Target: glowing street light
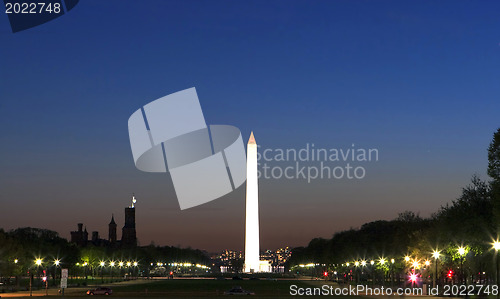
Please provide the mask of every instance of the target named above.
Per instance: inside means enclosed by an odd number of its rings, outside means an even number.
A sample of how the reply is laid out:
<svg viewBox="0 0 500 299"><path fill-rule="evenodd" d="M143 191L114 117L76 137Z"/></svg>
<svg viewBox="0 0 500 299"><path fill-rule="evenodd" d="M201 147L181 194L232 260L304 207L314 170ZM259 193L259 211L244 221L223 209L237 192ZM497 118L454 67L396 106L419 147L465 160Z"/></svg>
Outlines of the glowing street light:
<svg viewBox="0 0 500 299"><path fill-rule="evenodd" d="M379 261L380 264L383 265L387 262L386 261L384 258L381 258Z"/></svg>
<svg viewBox="0 0 500 299"><path fill-rule="evenodd" d="M103 267L105 266L105 262L104 261L100 261L100 266Z"/></svg>
<svg viewBox="0 0 500 299"><path fill-rule="evenodd" d="M135 261L133 264L135 268L136 267L138 266L138 262Z"/></svg>
<svg viewBox="0 0 500 299"><path fill-rule="evenodd" d="M393 257L391 260L392 265L393 264L395 263L395 259Z"/></svg>
<svg viewBox="0 0 500 299"><path fill-rule="evenodd" d="M427 266L431 265L430 264L430 261L428 260L426 260L424 264Z"/></svg>
<svg viewBox="0 0 500 299"><path fill-rule="evenodd" d="M360 261L357 261L354 263L356 267L358 267L360 263L358 262Z"/></svg>
<svg viewBox="0 0 500 299"><path fill-rule="evenodd" d="M349 261L348 263L347 261L346 266L349 267L350 265Z"/></svg>
<svg viewBox="0 0 500 299"><path fill-rule="evenodd" d="M127 267L130 267L132 264L129 260L127 263Z"/></svg>
<svg viewBox="0 0 500 299"><path fill-rule="evenodd" d="M438 258L439 260L440 255L440 251L434 250L432 254L432 257L437 260Z"/></svg>
<svg viewBox="0 0 500 299"><path fill-rule="evenodd" d="M55 259L54 261L54 265L57 266L61 265L60 264L60 260L59 259Z"/></svg>
<svg viewBox="0 0 500 299"><path fill-rule="evenodd" d="M118 265L120 266L118 267L123 267L124 264L121 260Z"/></svg>
<svg viewBox="0 0 500 299"><path fill-rule="evenodd" d="M413 260L412 266L416 269L420 268L419 267L419 263L416 259L414 262Z"/></svg>
<svg viewBox="0 0 500 299"><path fill-rule="evenodd" d="M372 265L374 265L375 261L374 263L374 260L371 260L370 263Z"/></svg>
<svg viewBox="0 0 500 299"><path fill-rule="evenodd" d="M43 259L38 258L35 260L35 264L38 266L41 266L43 261L41 260Z"/></svg>
<svg viewBox="0 0 500 299"><path fill-rule="evenodd" d="M406 262L409 262L410 261L410 257L409 256L405 256L405 258L404 258Z"/></svg>
<svg viewBox="0 0 500 299"><path fill-rule="evenodd" d="M366 266L366 261L362 260L364 261L361 261L361 265L364 266Z"/></svg>
<svg viewBox="0 0 500 299"><path fill-rule="evenodd" d="M458 252L462 257L465 253L465 248L462 246L458 248Z"/></svg>
<svg viewBox="0 0 500 299"><path fill-rule="evenodd" d="M17 259L15 259L14 262L16 264L20 261Z"/></svg>

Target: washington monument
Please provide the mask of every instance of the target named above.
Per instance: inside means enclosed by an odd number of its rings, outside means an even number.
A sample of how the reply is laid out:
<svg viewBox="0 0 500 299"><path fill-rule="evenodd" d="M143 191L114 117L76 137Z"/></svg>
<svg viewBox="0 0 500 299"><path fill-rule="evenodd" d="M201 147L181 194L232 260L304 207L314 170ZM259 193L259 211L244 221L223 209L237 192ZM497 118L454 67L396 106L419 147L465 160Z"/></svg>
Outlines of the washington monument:
<svg viewBox="0 0 500 299"><path fill-rule="evenodd" d="M253 272L267 272L267 267L262 267L260 260L259 228L258 188L257 159L257 145L252 131L247 147L247 170L246 193L246 214L245 237L245 253L244 272L248 273Z"/></svg>

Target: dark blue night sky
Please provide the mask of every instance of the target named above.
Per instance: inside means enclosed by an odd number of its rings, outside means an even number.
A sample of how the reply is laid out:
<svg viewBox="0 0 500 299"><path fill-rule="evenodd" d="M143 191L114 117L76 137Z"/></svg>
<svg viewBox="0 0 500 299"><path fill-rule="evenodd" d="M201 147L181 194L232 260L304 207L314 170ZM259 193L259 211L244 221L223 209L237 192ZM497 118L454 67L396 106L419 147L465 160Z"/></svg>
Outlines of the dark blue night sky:
<svg viewBox="0 0 500 299"><path fill-rule="evenodd" d="M244 249L244 187L211 203L185 211L180 211L169 175L141 173L133 164L127 129L127 118L141 106L164 95L195 86L208 124L229 124L239 127L246 141L252 129L261 148L302 148L308 143L322 148L359 147L380 149L379 162L366 164L367 174L364 180L260 180L261 248L304 245L313 237L328 237L337 231L375 220L395 218L400 211L411 210L427 216L455 198L475 173L486 179L487 147L494 131L500 126L500 2L492 1L122 1L82 1L67 14L43 25L13 34L5 14L0 17L0 155L0 227L7 229L30 226L54 229L66 238L79 221L106 236L106 226L114 212L119 227L123 225L123 207L128 205L133 192L137 195L137 230L141 244L181 245L213 251L225 248Z"/></svg>

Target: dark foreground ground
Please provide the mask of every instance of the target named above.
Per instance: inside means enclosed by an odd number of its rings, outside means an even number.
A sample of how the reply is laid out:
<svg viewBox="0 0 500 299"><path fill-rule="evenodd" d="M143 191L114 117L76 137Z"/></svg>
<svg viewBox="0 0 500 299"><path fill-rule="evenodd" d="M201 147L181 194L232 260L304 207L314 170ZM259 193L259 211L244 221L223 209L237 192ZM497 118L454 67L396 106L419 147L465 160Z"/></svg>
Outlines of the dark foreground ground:
<svg viewBox="0 0 500 299"><path fill-rule="evenodd" d="M331 282L319 280L303 279L280 279L270 280L266 279L256 280L235 280L229 279L223 280L219 280L212 278L178 278L171 280L163 279L126 281L103 285L112 288L113 292L112 296L92 296L99 298L107 297L126 298L146 298L150 297L163 298L202 298L206 297L219 298L231 298L235 296L224 295L224 292L229 290L235 286L239 286L244 289L255 293L255 296L243 296L249 298L295 298L299 297L314 298L320 298L379 299L444 299L439 297L423 296L372 296L368 297L354 296L292 296L290 293L290 286L295 285L300 288L309 288L320 287L326 284L336 286ZM46 297L46 290L38 290L33 292L33 297L29 297L29 292L0 293L0 298L10 298L15 297L20 298L47 297L55 298L78 297L86 297L86 290L94 288L98 286L96 285L85 287L78 287L65 289L64 297L59 293L59 289L55 288L49 289ZM482 297L481 299L497 299L496 296ZM476 297L471 297L468 299L479 299ZM452 297L445 297L448 299Z"/></svg>
<svg viewBox="0 0 500 299"><path fill-rule="evenodd" d="M300 280L233 280L229 279L223 280L218 280L213 279L185 279L163 280L142 280L132 281L103 285L113 289L113 294L108 297L129 298L134 298L155 297L160 298L213 297L235 297L224 295L224 292L229 290L235 286L239 286L256 294L250 298L292 298L297 296L290 296L290 285L294 284L300 287L319 287L326 282L322 281ZM65 297L86 297L86 290L96 286L88 286L90 287L70 288L65 290ZM0 294L1 298L20 297L25 297L29 298L29 292L17 292ZM49 289L49 297L63 297L58 293L58 289ZM33 296L41 296L45 297L45 290L33 292ZM357 299L353 295L348 298Z"/></svg>

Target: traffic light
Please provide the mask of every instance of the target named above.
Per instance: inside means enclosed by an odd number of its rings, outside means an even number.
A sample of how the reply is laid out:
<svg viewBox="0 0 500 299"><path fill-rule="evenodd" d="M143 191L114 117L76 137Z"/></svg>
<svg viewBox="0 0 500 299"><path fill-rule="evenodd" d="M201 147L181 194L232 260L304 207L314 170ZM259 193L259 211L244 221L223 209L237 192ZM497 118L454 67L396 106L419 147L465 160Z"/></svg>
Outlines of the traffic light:
<svg viewBox="0 0 500 299"><path fill-rule="evenodd" d="M447 275L449 279L450 278L451 279L452 278L454 273L453 270L449 270Z"/></svg>
<svg viewBox="0 0 500 299"><path fill-rule="evenodd" d="M326 277L328 276L328 272L326 270L324 273L325 278Z"/></svg>

